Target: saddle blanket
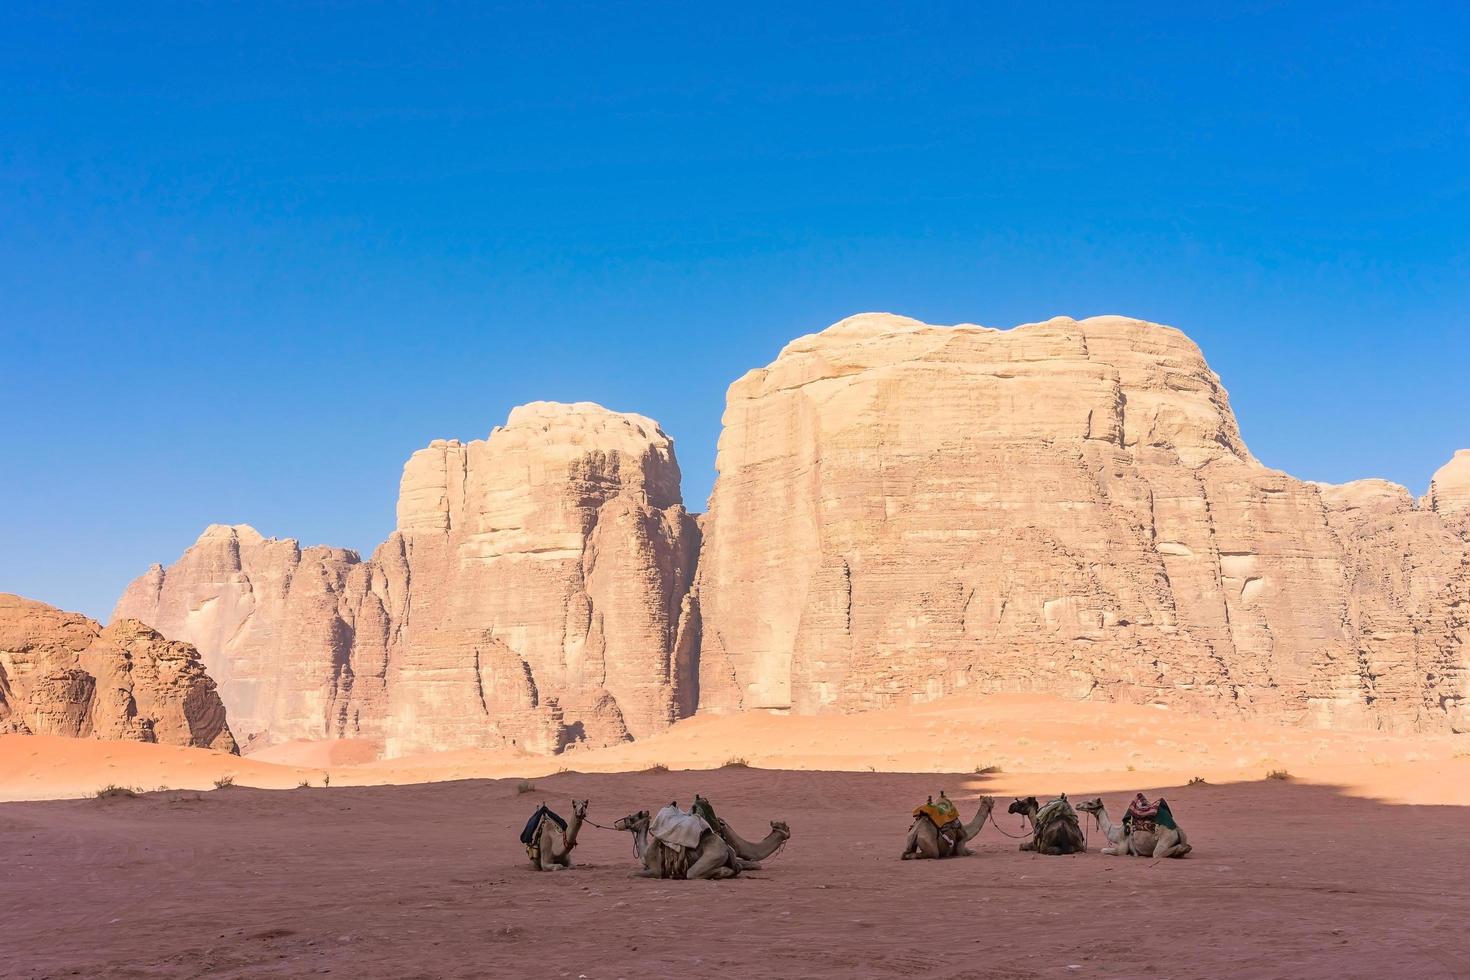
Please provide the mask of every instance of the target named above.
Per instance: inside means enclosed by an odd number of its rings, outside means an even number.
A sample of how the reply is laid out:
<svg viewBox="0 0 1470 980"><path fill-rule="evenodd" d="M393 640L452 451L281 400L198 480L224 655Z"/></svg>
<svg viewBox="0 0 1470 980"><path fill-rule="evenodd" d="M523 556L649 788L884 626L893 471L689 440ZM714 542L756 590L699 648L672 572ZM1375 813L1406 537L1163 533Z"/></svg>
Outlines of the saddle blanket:
<svg viewBox="0 0 1470 980"><path fill-rule="evenodd" d="M709 827L713 829L718 827L718 820L712 806L706 798L696 796L692 811L705 820Z"/></svg>
<svg viewBox="0 0 1470 980"><path fill-rule="evenodd" d="M1147 830L1157 825L1170 829L1177 829L1169 806L1163 798L1151 804L1142 793L1138 793L1129 807L1124 819L1125 829L1130 830L1134 827Z"/></svg>
<svg viewBox="0 0 1470 980"><path fill-rule="evenodd" d="M1038 834L1045 830L1051 823L1059 819L1068 820L1075 823L1076 817L1072 807L1064 795L1060 798L1049 802L1038 811L1034 823L1035 829Z"/></svg>
<svg viewBox="0 0 1470 980"><path fill-rule="evenodd" d="M564 833L567 826L566 821L543 804L534 812L521 833L520 840L522 844L530 846L535 842L539 828L543 818L549 818Z"/></svg>
<svg viewBox="0 0 1470 980"><path fill-rule="evenodd" d="M657 813L649 827L649 834L661 842L677 849L692 848L697 846L703 834L712 829L703 818L696 814L683 812L671 803Z"/></svg>
<svg viewBox="0 0 1470 980"><path fill-rule="evenodd" d="M918 807L913 812L914 817L925 816L939 829L960 820L958 810L954 803L942 794L938 802L929 802Z"/></svg>

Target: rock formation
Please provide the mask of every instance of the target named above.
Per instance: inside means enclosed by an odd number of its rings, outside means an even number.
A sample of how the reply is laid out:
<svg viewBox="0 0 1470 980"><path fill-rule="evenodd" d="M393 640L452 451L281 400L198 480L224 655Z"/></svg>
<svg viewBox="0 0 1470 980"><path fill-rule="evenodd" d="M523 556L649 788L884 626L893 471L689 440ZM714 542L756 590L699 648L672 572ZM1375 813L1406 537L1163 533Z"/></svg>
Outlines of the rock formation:
<svg viewBox="0 0 1470 980"><path fill-rule="evenodd" d="M156 566L130 586L116 610L200 647L239 731L255 740L351 736L382 739L388 753L509 744L540 752L643 736L697 710L856 711L973 688L1164 704L1323 726L1428 731L1470 728L1470 451L1439 470L1422 501L1384 480L1318 486L1265 467L1249 455L1223 387L1195 345L1178 330L1126 318L1056 319L1006 330L931 326L897 316L868 313L799 339L730 387L709 512L698 523L683 509L672 443L651 420L587 405L525 405L482 442L435 441L404 466L396 532L365 562L349 551L263 538L248 526L213 526L168 570Z"/></svg>
<svg viewBox="0 0 1470 980"><path fill-rule="evenodd" d="M401 483L397 530L364 562L354 552L264 538L247 526L213 526L169 569L156 566L130 585L115 610L197 644L216 673L236 727L257 741L348 736L382 739L389 754L455 747L512 745L551 752L576 742L604 744L657 731L679 717L691 682L673 655L679 611L693 577L699 532L680 500L680 476L671 441L652 420L587 404L536 403L518 408L485 441L436 441L407 461Z"/></svg>
<svg viewBox="0 0 1470 980"><path fill-rule="evenodd" d="M975 687L1174 704L1208 712L1237 712L1321 725L1439 730L1467 725L1467 659L1465 542L1440 511L1465 507L1468 465L1453 463L1437 476L1433 508L1417 508L1406 492L1386 485L1324 491L1259 464L1246 449L1224 390L1195 345L1175 329L1123 318L1057 319L1003 331L967 325L944 329L889 315L863 315L790 343L773 363L731 385L689 623L698 630L700 710L853 711Z"/></svg>
<svg viewBox="0 0 1470 980"><path fill-rule="evenodd" d="M223 705L194 648L182 643L170 641L137 621L120 618L105 629L86 617L10 594L0 594L0 732L153 742L237 752Z"/></svg>

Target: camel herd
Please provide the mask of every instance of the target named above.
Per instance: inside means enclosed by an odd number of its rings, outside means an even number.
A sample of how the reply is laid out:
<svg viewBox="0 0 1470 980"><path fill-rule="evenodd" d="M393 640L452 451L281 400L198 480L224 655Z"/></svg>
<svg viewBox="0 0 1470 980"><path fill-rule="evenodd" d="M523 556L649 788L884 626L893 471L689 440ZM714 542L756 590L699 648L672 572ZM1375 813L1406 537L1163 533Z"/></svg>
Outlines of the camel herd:
<svg viewBox="0 0 1470 980"><path fill-rule="evenodd" d="M671 803L655 814L645 809L616 820L609 829L630 833L634 852L641 865L634 877L719 880L761 868L760 862L779 852L792 835L787 823L772 820L769 833L757 842L748 841L716 814L708 800L698 795L688 813ZM1027 829L1021 836L1020 850L1049 855L1084 853L1088 846L1079 813L1091 816L1108 841L1102 854L1181 859L1192 849L1164 800L1151 803L1139 793L1120 824L1113 824L1100 797L1073 804L1063 795L1042 805L1035 796L1014 799L1007 812L1019 815ZM901 859L939 859L970 855L967 843L979 834L988 820L993 822L994 798L983 796L971 821L961 821L956 807L941 790L940 798L915 809ZM535 871L551 871L572 868L571 855L588 812L588 800L573 800L571 820L564 821L543 804L533 815L521 838Z"/></svg>

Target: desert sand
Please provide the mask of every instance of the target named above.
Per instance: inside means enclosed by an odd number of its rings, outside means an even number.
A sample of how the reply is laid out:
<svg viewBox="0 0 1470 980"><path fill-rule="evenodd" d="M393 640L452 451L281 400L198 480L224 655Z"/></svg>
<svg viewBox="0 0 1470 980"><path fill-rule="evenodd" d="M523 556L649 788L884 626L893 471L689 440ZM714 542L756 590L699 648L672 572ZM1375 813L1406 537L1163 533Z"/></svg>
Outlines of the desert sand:
<svg viewBox="0 0 1470 980"><path fill-rule="evenodd" d="M1024 696L960 696L858 716L706 715L639 743L551 758L474 750L372 762L373 743L287 743L246 758L172 746L19 736L0 737L0 787L11 802L0 805L0 886L10 899L0 909L0 976L240 977L330 975L359 977L934 976L964 977L1463 976L1470 974L1463 840L1470 789L1470 738L1356 735L1183 717L1164 709ZM1000 829L1020 832L1003 808L1013 793L1103 795L1115 817L1135 790L1167 796L1196 849L1181 862L1101 856L1095 827L1089 853L1066 858L1025 855L993 825L983 829L969 858L940 862L898 861L912 807L944 788L969 816L981 794L997 795ZM586 826L569 872L532 872L516 834L541 800L566 814L571 797L588 797L597 824L675 800L686 806L698 791L747 837L760 837L769 819L788 820L793 840L761 870L726 883L632 880L629 836ZM175 788L101 800L90 794L108 783Z"/></svg>

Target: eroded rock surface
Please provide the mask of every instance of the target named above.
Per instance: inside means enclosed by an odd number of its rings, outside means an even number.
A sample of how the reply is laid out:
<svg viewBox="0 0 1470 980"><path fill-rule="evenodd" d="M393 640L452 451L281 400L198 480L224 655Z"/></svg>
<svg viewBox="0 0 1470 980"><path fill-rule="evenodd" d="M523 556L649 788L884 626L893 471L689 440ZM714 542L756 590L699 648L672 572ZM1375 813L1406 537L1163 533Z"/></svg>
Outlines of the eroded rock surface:
<svg viewBox="0 0 1470 980"><path fill-rule="evenodd" d="M1466 608L1465 543L1437 511L1461 506L1466 482L1459 467L1436 478L1436 508L1419 509L1401 488L1363 487L1337 492L1331 504L1317 487L1260 465L1246 449L1223 387L1195 345L1178 330L1119 317L1061 318L1002 331L972 326L934 327L898 316L857 316L789 344L773 363L730 386L695 596L701 710L853 711L970 687L1161 703L1327 725L1430 729L1465 725L1465 630L1451 621Z"/></svg>
<svg viewBox="0 0 1470 980"><path fill-rule="evenodd" d="M512 744L534 751L554 751L576 742L604 744L661 730L680 715L682 676L673 655L679 611L693 576L699 531L681 504L679 471L671 441L652 420L587 404L536 403L518 408L485 441L436 441L407 461L400 488L397 531L364 562L352 552L263 538L248 526L211 527L173 567L152 569L129 587L114 614L132 616L199 645L219 673L221 689L238 727L259 741L346 736L382 739L389 754L444 748Z"/></svg>
<svg viewBox="0 0 1470 980"><path fill-rule="evenodd" d="M153 742L237 752L224 707L193 646L168 640L136 620L119 619L105 629L86 617L14 595L0 593L0 732Z"/></svg>

